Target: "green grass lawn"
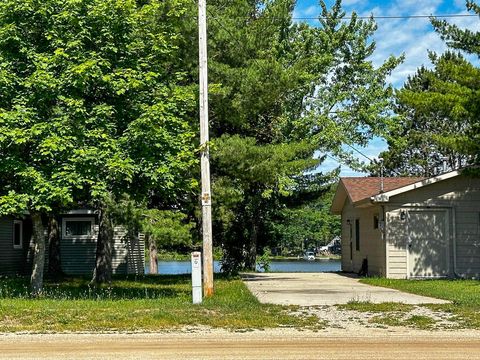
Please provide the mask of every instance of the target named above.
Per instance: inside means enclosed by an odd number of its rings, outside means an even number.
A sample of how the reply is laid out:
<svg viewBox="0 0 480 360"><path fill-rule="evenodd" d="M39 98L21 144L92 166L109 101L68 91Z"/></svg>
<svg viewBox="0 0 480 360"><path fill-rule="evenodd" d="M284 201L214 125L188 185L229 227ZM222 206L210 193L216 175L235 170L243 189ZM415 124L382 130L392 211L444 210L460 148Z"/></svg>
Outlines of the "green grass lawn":
<svg viewBox="0 0 480 360"><path fill-rule="evenodd" d="M359 281L367 284L397 289L405 292L447 300L451 301L451 304L439 305L428 305L428 307L434 310L440 310L450 313L455 316L461 327L480 329L480 281L476 280L399 280L379 278L366 278Z"/></svg>
<svg viewBox="0 0 480 360"><path fill-rule="evenodd" d="M155 331L192 326L205 326L237 329L266 328L284 326L315 329L322 326L316 317L301 317L290 315L290 308L279 306L262 304L253 296L240 279L217 278L215 284L215 296L205 300L202 305L191 305L191 287L190 276L163 276L127 277L115 279L110 286L95 288L88 285L88 279L75 278L45 283L45 293L41 298L33 299L28 294L28 280L23 278L0 278L0 332L30 331L34 332L91 331Z"/></svg>

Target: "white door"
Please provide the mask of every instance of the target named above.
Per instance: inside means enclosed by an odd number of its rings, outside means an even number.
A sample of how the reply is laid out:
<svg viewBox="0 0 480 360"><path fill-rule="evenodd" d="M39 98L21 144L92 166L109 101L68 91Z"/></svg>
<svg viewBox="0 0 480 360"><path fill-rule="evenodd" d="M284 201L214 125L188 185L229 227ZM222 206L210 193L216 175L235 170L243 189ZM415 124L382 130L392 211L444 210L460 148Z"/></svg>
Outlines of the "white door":
<svg viewBox="0 0 480 360"><path fill-rule="evenodd" d="M448 225L448 210L410 210L408 213L408 230L409 234L408 251L408 267L409 277L445 277L449 275L449 257L448 236L449 232Z"/></svg>

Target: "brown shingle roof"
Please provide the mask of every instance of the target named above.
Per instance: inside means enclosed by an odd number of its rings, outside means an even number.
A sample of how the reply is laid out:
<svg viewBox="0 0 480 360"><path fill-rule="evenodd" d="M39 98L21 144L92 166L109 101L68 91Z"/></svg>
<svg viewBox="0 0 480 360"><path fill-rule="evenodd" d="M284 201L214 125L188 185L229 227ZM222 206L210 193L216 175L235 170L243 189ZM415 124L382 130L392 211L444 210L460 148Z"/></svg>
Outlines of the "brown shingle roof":
<svg viewBox="0 0 480 360"><path fill-rule="evenodd" d="M379 194L381 187L381 177L347 177L340 179L344 186L353 204L354 203ZM425 179L422 177L384 177L384 192L403 187Z"/></svg>

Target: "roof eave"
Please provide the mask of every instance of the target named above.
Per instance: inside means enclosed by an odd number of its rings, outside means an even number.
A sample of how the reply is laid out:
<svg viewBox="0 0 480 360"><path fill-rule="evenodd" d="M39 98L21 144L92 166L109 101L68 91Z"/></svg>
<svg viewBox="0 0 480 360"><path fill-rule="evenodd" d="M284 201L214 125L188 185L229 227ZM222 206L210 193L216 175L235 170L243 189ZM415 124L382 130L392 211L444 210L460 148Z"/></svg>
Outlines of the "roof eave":
<svg viewBox="0 0 480 360"><path fill-rule="evenodd" d="M372 205L372 198L366 198L362 199L353 203L353 206L357 208L364 208Z"/></svg>
<svg viewBox="0 0 480 360"><path fill-rule="evenodd" d="M345 201L348 196L348 192L346 190L345 186L341 180L341 178L335 192L334 196L332 200L332 204L330 208L330 213L334 215L341 215L343 210L343 208Z"/></svg>
<svg viewBox="0 0 480 360"><path fill-rule="evenodd" d="M389 202L390 198L393 196L401 194L405 192L413 190L449 179L460 175L460 170L456 170L448 173L443 174L430 178L426 179L395 189L372 197L371 201L375 203Z"/></svg>

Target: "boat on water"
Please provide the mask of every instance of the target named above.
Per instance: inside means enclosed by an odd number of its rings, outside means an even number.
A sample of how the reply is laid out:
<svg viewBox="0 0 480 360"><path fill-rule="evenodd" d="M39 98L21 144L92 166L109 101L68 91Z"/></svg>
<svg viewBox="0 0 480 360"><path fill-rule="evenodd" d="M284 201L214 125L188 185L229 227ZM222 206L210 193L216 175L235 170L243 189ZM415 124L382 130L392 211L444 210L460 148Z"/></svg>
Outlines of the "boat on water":
<svg viewBox="0 0 480 360"><path fill-rule="evenodd" d="M305 251L304 257L303 255L304 260L310 261L314 261L315 259L315 253L312 251L307 251L306 253Z"/></svg>

